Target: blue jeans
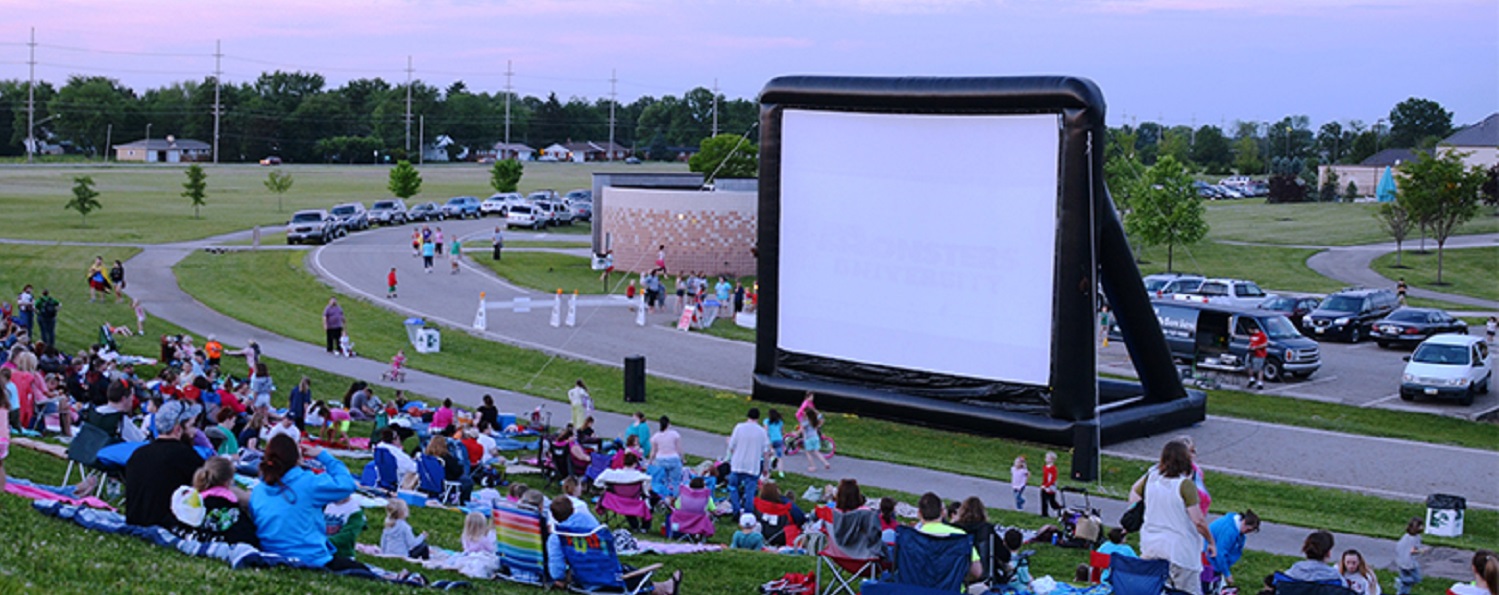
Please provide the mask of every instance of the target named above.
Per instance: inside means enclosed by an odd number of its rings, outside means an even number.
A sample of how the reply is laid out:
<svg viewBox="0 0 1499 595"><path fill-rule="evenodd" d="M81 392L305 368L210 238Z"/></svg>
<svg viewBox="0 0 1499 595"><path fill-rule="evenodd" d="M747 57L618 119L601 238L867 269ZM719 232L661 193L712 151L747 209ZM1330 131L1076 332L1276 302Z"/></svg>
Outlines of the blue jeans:
<svg viewBox="0 0 1499 595"><path fill-rule="evenodd" d="M729 475L728 480L731 500L733 507L733 515L736 519L744 512L754 512L753 500L756 494L758 478L757 474L734 472Z"/></svg>
<svg viewBox="0 0 1499 595"><path fill-rule="evenodd" d="M1395 583L1397 587L1397 595L1409 595L1413 587L1423 579L1423 577L1419 566L1415 566L1409 569L1398 569L1399 573Z"/></svg>
<svg viewBox="0 0 1499 595"><path fill-rule="evenodd" d="M674 497L678 492L683 479L683 466L680 457L659 457L656 461L660 466L663 472L665 484L671 492L662 495L668 497Z"/></svg>

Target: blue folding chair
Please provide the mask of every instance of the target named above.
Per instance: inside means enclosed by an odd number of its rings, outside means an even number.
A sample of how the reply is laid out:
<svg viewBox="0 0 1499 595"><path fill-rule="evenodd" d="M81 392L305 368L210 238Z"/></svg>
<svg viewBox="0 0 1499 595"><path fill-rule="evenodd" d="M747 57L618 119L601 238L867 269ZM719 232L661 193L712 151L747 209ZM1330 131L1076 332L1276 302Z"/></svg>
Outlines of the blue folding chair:
<svg viewBox="0 0 1499 595"><path fill-rule="evenodd" d="M558 531L554 533L559 539L560 546L570 574L569 588L575 592L593 595L600 594L613 594L634 595L649 592L651 588L651 575L663 565L658 563L626 572L619 560L613 536L608 526L602 525L585 534L569 533Z"/></svg>
<svg viewBox="0 0 1499 595"><path fill-rule="evenodd" d="M896 528L895 565L889 581L865 582L860 592L868 595L878 595L882 593L908 595L934 595L961 592L971 564L973 541L967 534L931 535L905 525Z"/></svg>
<svg viewBox="0 0 1499 595"><path fill-rule="evenodd" d="M418 490L434 498L441 498L444 492L445 476L445 468L441 458L427 455L421 455L416 460L418 472Z"/></svg>
<svg viewBox="0 0 1499 595"><path fill-rule="evenodd" d="M393 492L397 490L399 486L398 468L394 455L385 449L376 447L373 452L373 461L367 465L361 474L360 484L366 486Z"/></svg>
<svg viewBox="0 0 1499 595"><path fill-rule="evenodd" d="M1114 595L1160 595L1165 589L1170 569L1170 562L1159 559L1144 559L1133 557L1116 555L1111 557L1109 566L1110 574L1108 581Z"/></svg>

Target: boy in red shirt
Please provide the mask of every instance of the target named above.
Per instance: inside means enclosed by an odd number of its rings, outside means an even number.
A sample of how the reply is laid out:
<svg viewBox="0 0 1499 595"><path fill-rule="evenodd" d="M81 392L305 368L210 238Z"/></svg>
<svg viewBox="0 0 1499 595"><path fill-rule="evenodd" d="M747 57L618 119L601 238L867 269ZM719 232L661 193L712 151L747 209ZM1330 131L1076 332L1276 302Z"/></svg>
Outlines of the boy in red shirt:
<svg viewBox="0 0 1499 595"><path fill-rule="evenodd" d="M1045 456L1045 463L1042 470L1041 499L1041 515L1048 518L1050 514L1049 507L1056 510L1060 517L1064 509L1058 501L1056 484L1058 480L1058 469L1056 465L1057 455L1053 452L1047 452Z"/></svg>
<svg viewBox="0 0 1499 595"><path fill-rule="evenodd" d="M387 297L394 300L397 296L397 279L396 268L392 267L387 276L387 287L388 285Z"/></svg>
<svg viewBox="0 0 1499 595"><path fill-rule="evenodd" d="M1251 376L1249 388L1264 389L1263 378L1264 366L1267 358L1269 342L1266 333L1261 328L1256 328L1250 339L1248 347L1249 355L1249 367Z"/></svg>

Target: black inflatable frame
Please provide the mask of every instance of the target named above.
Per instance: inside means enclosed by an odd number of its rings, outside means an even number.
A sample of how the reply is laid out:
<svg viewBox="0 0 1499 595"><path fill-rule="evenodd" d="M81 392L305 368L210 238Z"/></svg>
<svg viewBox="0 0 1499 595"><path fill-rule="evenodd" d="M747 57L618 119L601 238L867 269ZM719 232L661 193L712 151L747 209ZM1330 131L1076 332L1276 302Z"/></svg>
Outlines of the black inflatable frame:
<svg viewBox="0 0 1499 595"><path fill-rule="evenodd" d="M761 131L759 199L759 301L753 398L779 403L799 403L805 391L816 391L821 408L1073 448L1072 477L1079 480L1097 479L1099 446L1172 430L1205 420L1205 394L1184 389L1127 242L1124 231L1104 182L1105 105L1099 88L1088 79L1059 76L961 78L889 78L790 76L772 79L761 92ZM1037 386L943 376L920 370L898 369L782 351L778 346L782 116L787 108L843 112L963 115L1058 114L1061 120L1050 384ZM1140 378L1138 383L1098 379L1096 371L1096 289L1101 286L1118 320L1126 346ZM1003 405L1030 402L1031 407Z"/></svg>

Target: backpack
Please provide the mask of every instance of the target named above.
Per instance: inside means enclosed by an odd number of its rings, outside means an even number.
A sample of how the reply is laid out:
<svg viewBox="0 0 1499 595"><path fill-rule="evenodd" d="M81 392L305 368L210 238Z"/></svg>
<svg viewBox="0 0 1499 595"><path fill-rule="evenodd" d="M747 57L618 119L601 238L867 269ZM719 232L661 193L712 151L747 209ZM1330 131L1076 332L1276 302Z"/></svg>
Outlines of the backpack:
<svg viewBox="0 0 1499 595"><path fill-rule="evenodd" d="M59 308L59 301L49 296L41 298L36 305L37 311L40 316L51 318L57 315Z"/></svg>

